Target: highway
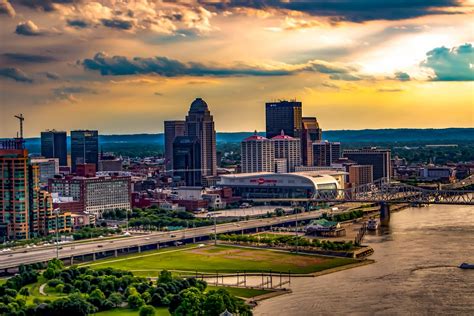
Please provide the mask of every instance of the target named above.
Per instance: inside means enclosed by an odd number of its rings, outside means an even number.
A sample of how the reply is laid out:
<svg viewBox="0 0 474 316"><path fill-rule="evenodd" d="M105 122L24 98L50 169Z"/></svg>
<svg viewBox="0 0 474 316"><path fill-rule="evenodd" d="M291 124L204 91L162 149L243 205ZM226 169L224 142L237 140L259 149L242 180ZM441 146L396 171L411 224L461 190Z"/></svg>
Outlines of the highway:
<svg viewBox="0 0 474 316"><path fill-rule="evenodd" d="M209 236L214 233L214 226L204 226L206 227L192 228L170 232L156 232L141 236L125 237L87 242L74 242L61 244L62 249L59 250L59 258L64 259L73 257L123 249L153 245L196 238ZM22 264L30 264L40 262L45 262L56 257L56 246L41 246L39 247L26 249L26 248L0 254L0 269L15 268ZM323 211L314 211L280 217L257 219L216 225L216 234L235 232L291 222L303 220L307 220L320 217Z"/></svg>

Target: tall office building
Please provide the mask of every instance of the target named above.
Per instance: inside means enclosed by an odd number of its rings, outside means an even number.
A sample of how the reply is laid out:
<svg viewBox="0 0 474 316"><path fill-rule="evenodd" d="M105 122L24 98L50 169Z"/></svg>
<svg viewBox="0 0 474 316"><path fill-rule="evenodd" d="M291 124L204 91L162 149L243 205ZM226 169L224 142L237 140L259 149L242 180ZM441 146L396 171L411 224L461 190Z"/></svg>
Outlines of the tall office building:
<svg viewBox="0 0 474 316"><path fill-rule="evenodd" d="M28 239L40 236L44 236L56 231L56 214L53 213L52 204L52 197L48 192L40 189L39 180L39 169L37 165L32 165L29 160L28 156L28 152L24 147L23 139L16 139L12 140L5 140L0 142L0 241L22 239ZM71 227L71 218L69 212L58 214L58 227L60 231L70 231Z"/></svg>
<svg viewBox="0 0 474 316"><path fill-rule="evenodd" d="M341 156L341 146L339 142L320 141L312 143L313 151L313 166L331 166L332 163L338 160Z"/></svg>
<svg viewBox="0 0 474 316"><path fill-rule="evenodd" d="M344 156L360 165L373 165L373 179L378 180L382 178L390 179L391 175L391 151L388 149L380 149L373 147L374 148L352 149L344 150L343 155Z"/></svg>
<svg viewBox="0 0 474 316"><path fill-rule="evenodd" d="M255 134L245 139L241 142L241 167L242 173L263 172L274 172L274 145L272 141L262 136L257 135L257 131Z"/></svg>
<svg viewBox="0 0 474 316"><path fill-rule="evenodd" d="M322 137L322 131L316 118L317 117L303 117L302 120L301 146L302 152L302 164L305 166L313 166L314 161L313 154L313 148L312 143L321 141Z"/></svg>
<svg viewBox="0 0 474 316"><path fill-rule="evenodd" d="M202 186L201 157L201 149L202 147L198 138L189 136L177 136L173 143L173 163L174 167L173 175L179 178L186 183L186 186Z"/></svg>
<svg viewBox="0 0 474 316"><path fill-rule="evenodd" d="M78 130L74 131L71 131L71 166L72 172L76 172L76 164L92 163L96 165L96 170L98 170L99 149L98 134L98 130Z"/></svg>
<svg viewBox="0 0 474 316"><path fill-rule="evenodd" d="M31 158L30 162L34 165L37 165L39 170L39 177L41 186L46 186L48 182L48 179L52 178L57 174L59 173L59 162L58 158Z"/></svg>
<svg viewBox="0 0 474 316"><path fill-rule="evenodd" d="M301 166L301 143L300 139L296 138L290 136L285 134L283 129L280 134L276 136L274 136L271 140L274 146L274 155L275 159L287 159L287 172L294 172L296 166Z"/></svg>
<svg viewBox="0 0 474 316"><path fill-rule="evenodd" d="M185 121L173 120L175 121L164 121L164 134L165 150L166 170L173 170L173 143L176 137L185 135Z"/></svg>
<svg viewBox="0 0 474 316"><path fill-rule="evenodd" d="M185 121L185 128L186 136L198 138L201 148L201 163L202 175L203 177L210 176L217 176L216 141L216 136L213 117L210 113L207 103L202 98L196 98L192 103Z"/></svg>
<svg viewBox="0 0 474 316"><path fill-rule="evenodd" d="M47 131L41 132L41 155L46 158L59 158L59 166L67 166L67 134L63 131L49 130Z"/></svg>
<svg viewBox="0 0 474 316"><path fill-rule="evenodd" d="M270 102L266 103L266 138L272 138L281 134L282 129L286 135L297 138L301 138L302 122L302 103L295 101L280 101L276 102Z"/></svg>
<svg viewBox="0 0 474 316"><path fill-rule="evenodd" d="M371 165L350 165L349 167L348 165L349 179L349 183L353 186L357 187L357 186L366 184L374 182L373 181L373 166Z"/></svg>

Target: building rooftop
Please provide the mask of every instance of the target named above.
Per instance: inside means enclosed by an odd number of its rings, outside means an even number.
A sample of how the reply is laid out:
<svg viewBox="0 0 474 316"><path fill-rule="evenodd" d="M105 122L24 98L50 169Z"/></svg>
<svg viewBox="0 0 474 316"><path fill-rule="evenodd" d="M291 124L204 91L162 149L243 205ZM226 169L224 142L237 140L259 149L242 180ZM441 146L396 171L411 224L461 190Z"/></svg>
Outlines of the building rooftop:
<svg viewBox="0 0 474 316"><path fill-rule="evenodd" d="M201 98L197 98L191 103L190 112L203 112L208 111L208 106L206 102Z"/></svg>
<svg viewBox="0 0 474 316"><path fill-rule="evenodd" d="M254 135L248 137L243 140L244 141L263 140L269 140L266 137L258 135L256 130L254 133Z"/></svg>
<svg viewBox="0 0 474 316"><path fill-rule="evenodd" d="M275 136L271 139L274 140L293 140L296 139L288 135L285 135L283 129L280 134L280 135Z"/></svg>

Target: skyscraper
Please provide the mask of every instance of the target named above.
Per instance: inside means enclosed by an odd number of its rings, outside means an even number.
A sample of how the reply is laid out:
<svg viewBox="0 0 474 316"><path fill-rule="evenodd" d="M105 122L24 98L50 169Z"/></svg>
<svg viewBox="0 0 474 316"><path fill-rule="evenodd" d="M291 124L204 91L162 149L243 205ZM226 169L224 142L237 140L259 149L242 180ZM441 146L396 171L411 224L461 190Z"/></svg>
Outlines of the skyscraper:
<svg viewBox="0 0 474 316"><path fill-rule="evenodd" d="M176 137L185 135L185 121L173 120L175 121L164 121L164 134L165 150L166 170L173 170L173 143Z"/></svg>
<svg viewBox="0 0 474 316"><path fill-rule="evenodd" d="M39 169L37 165L32 165L29 160L28 155L28 151L24 147L23 139L17 139L13 140L0 141L0 241L8 240L25 239L47 235L55 231L56 221L52 206L52 197L48 192L40 189L39 180ZM71 214L66 212L58 215L59 219L58 224L61 231L71 231Z"/></svg>
<svg viewBox="0 0 474 316"><path fill-rule="evenodd" d="M96 170L98 170L99 145L98 142L98 130L77 130L75 131L71 131L71 168L74 173L76 170L76 165L79 163L92 163L96 165Z"/></svg>
<svg viewBox="0 0 474 316"><path fill-rule="evenodd" d="M266 103L266 138L272 138L281 134L282 129L286 135L297 138L301 138L302 122L302 103L295 101L280 101L276 102L270 102Z"/></svg>
<svg viewBox="0 0 474 316"><path fill-rule="evenodd" d="M181 180L185 182L187 186L202 186L201 157L201 149L202 147L198 138L189 136L177 136L173 143L173 160L174 168L173 175L181 178Z"/></svg>
<svg viewBox="0 0 474 316"><path fill-rule="evenodd" d="M339 142L320 141L312 143L313 151L313 166L331 166L332 163L338 160L341 156L341 146Z"/></svg>
<svg viewBox="0 0 474 316"><path fill-rule="evenodd" d="M46 158L59 158L59 166L67 166L67 134L63 131L49 130L47 131L41 132L41 155Z"/></svg>
<svg viewBox="0 0 474 316"><path fill-rule="evenodd" d="M272 138L271 140L274 146L275 159L287 159L287 172L294 172L296 166L301 166L301 144L300 139L285 135L283 129L280 134ZM281 160L278 161L281 163Z"/></svg>
<svg viewBox="0 0 474 316"><path fill-rule="evenodd" d="M301 146L302 152L302 164L306 166L313 166L314 159L313 156L313 148L312 143L321 141L322 137L322 131L317 121L316 117L303 117L302 120Z"/></svg>
<svg viewBox="0 0 474 316"><path fill-rule="evenodd" d="M275 167L274 158L274 145L272 141L262 136L257 135L257 131L255 134L243 140L241 144L241 161L242 173L263 172L273 172Z"/></svg>
<svg viewBox="0 0 474 316"><path fill-rule="evenodd" d="M391 173L391 151L388 149L380 149L373 147L374 148L352 149L344 150L343 155L344 156L360 165L373 165L373 180L377 180L383 178L390 179Z"/></svg>
<svg viewBox="0 0 474 316"><path fill-rule="evenodd" d="M209 111L207 103L202 98L196 98L192 103L185 121L186 127L185 125L186 136L192 137L196 137L199 141L201 148L201 162L202 176L217 176L216 149L216 136L213 118ZM175 165L173 169L177 169Z"/></svg>

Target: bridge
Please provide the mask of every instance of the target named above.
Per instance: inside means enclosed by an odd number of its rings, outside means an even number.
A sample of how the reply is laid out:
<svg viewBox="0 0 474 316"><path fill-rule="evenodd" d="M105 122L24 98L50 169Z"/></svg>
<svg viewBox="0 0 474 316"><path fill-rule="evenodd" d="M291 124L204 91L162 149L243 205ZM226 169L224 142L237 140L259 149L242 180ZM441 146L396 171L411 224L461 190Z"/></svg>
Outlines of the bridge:
<svg viewBox="0 0 474 316"><path fill-rule="evenodd" d="M313 196L306 198L254 198L246 199L256 202L292 202L296 203L329 202L340 203L349 202L372 203L400 203L423 204L471 205L474 205L474 191L458 190L433 190L425 189L397 182L391 182L386 179L380 179L378 181L352 188L332 190L318 190Z"/></svg>

